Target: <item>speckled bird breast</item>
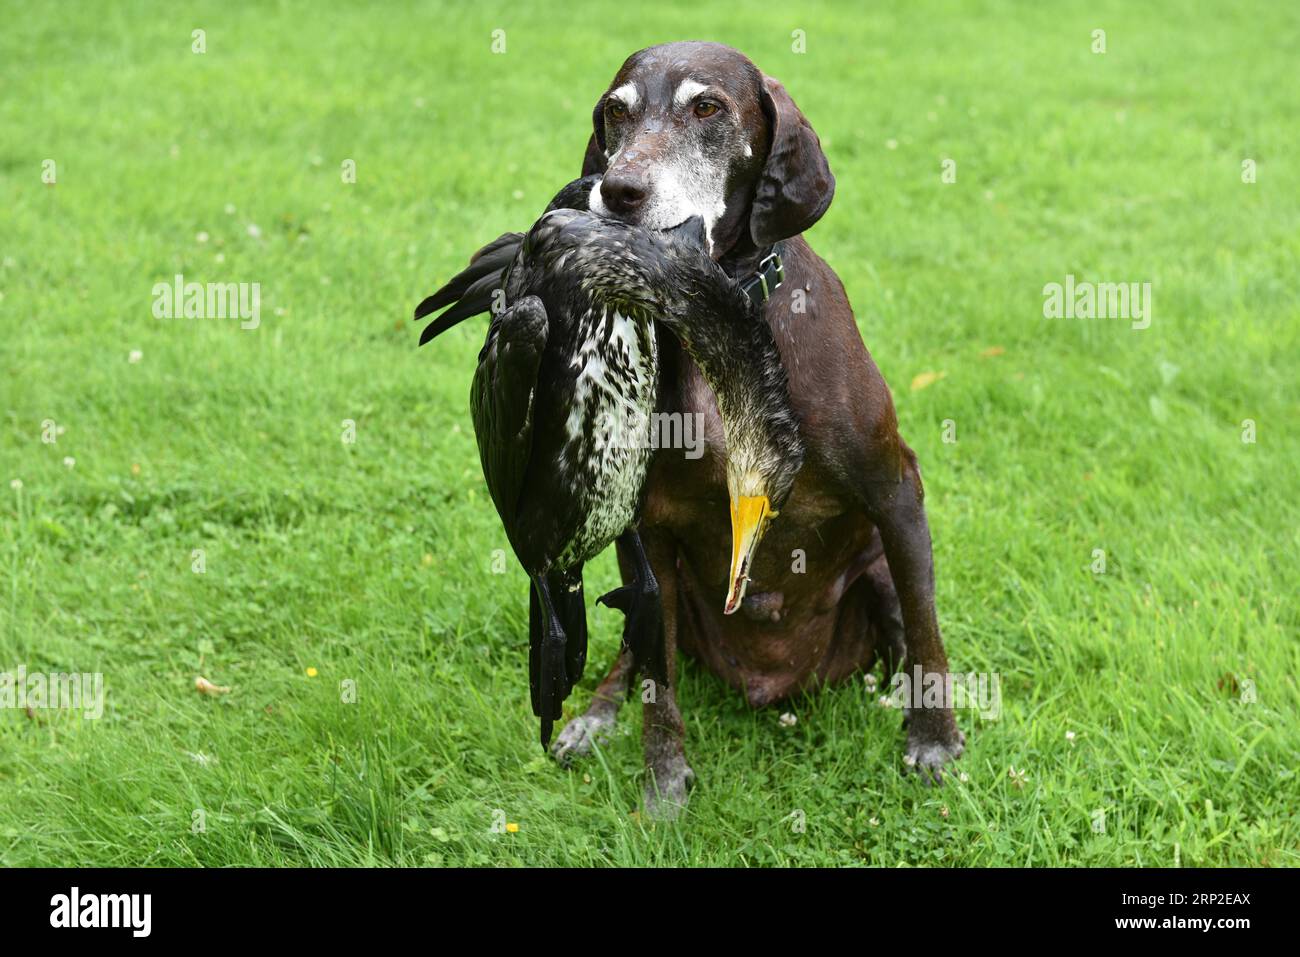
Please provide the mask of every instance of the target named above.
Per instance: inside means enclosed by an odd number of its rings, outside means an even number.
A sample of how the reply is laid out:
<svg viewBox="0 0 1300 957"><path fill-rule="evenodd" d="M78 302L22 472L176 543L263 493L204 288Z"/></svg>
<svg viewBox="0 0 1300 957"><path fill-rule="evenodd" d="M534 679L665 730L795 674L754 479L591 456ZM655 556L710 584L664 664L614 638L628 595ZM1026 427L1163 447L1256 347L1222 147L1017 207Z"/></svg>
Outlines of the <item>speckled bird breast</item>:
<svg viewBox="0 0 1300 957"><path fill-rule="evenodd" d="M565 350L568 412L564 428L564 441L556 461L565 487L573 491L582 521L554 563L561 568L592 559L635 522L652 453L650 422L657 398L658 370L654 322L645 316L630 316L612 307L596 306L576 318L570 347Z"/></svg>

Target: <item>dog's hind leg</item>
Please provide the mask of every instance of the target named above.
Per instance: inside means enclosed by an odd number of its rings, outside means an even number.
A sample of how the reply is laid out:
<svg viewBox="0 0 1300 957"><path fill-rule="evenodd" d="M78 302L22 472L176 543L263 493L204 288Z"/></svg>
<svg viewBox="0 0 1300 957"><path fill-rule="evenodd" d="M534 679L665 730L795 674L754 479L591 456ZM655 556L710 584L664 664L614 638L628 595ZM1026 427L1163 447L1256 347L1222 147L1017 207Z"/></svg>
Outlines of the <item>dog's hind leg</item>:
<svg viewBox="0 0 1300 957"><path fill-rule="evenodd" d="M834 634L817 668L816 676L819 683L834 685L862 674L869 675L880 665L884 685L902 664L905 653L905 634L899 599L890 572L878 530L873 528L869 543L817 599L818 607L838 606Z"/></svg>

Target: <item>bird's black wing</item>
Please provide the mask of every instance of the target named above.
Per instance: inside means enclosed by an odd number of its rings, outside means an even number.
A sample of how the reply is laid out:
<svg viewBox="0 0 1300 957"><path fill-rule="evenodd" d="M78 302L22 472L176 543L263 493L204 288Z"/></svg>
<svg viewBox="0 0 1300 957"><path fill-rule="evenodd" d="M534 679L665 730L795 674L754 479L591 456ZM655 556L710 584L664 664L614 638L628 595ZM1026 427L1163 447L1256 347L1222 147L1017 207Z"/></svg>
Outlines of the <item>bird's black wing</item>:
<svg viewBox="0 0 1300 957"><path fill-rule="evenodd" d="M475 428L483 471L490 493L507 532L512 538L516 531L518 504L532 450L534 399L540 363L548 337L547 315L541 299L527 295L493 317L486 342L481 352L471 391L471 413Z"/></svg>

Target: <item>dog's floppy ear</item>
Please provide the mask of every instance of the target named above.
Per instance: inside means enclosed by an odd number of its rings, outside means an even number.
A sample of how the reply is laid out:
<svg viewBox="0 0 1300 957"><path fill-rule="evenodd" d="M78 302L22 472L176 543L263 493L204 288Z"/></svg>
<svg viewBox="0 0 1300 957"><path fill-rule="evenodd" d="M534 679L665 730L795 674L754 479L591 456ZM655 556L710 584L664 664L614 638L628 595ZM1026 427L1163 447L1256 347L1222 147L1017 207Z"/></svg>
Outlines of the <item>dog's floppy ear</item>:
<svg viewBox="0 0 1300 957"><path fill-rule="evenodd" d="M605 95L598 100L593 112L593 133L589 139L584 157L581 175L603 174L607 167L607 161L605 153L604 115Z"/></svg>
<svg viewBox="0 0 1300 957"><path fill-rule="evenodd" d="M831 204L835 182L817 135L780 82L764 74L760 94L761 104L769 123L771 144L755 193L750 220L750 230L755 243L761 247L798 234L814 225Z"/></svg>

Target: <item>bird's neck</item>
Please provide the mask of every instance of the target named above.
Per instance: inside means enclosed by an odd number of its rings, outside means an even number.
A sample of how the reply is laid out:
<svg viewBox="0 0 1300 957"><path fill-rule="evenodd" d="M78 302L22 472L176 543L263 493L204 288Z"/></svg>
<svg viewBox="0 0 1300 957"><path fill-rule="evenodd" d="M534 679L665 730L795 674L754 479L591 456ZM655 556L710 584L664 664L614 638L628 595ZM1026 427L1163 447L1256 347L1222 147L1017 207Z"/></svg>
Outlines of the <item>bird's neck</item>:
<svg viewBox="0 0 1300 957"><path fill-rule="evenodd" d="M798 418L790 400L786 375L772 331L765 317L736 290L729 303L715 303L716 308L687 317L678 328L679 337L717 399L727 447L727 472L729 491L734 496L770 496L780 490L776 477L798 471L803 452L799 436Z"/></svg>

